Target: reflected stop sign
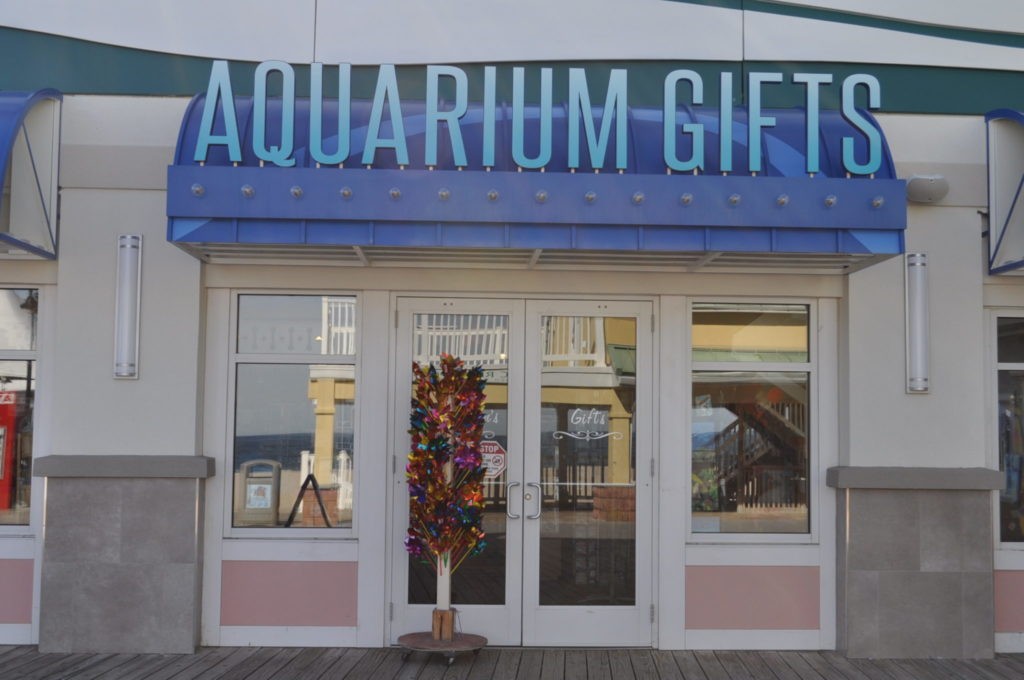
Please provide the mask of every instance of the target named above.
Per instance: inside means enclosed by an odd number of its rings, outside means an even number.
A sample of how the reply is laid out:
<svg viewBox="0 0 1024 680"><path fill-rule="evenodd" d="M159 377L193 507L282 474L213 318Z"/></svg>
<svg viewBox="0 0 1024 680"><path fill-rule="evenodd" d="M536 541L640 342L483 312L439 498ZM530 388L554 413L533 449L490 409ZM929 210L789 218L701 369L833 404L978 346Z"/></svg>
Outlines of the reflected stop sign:
<svg viewBox="0 0 1024 680"><path fill-rule="evenodd" d="M506 464L507 458L505 450L499 442L492 440L485 440L480 442L479 449L481 453L485 470L485 478L497 478L506 468Z"/></svg>

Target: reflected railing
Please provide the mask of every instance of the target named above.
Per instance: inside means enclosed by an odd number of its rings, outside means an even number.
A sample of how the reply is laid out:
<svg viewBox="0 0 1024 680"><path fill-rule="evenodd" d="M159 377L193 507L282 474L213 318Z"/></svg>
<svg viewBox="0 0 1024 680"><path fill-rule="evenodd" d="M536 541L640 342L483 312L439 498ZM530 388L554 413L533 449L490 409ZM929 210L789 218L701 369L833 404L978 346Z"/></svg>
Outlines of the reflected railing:
<svg viewBox="0 0 1024 680"><path fill-rule="evenodd" d="M459 357L469 366L499 366L507 363L509 344L509 332L506 315L427 314L418 315L413 334L413 359L420 364L435 361L444 353ZM605 367L609 365L606 351L603 318L598 317L544 317L542 333L544 341L542 359L547 366L556 365L574 367Z"/></svg>

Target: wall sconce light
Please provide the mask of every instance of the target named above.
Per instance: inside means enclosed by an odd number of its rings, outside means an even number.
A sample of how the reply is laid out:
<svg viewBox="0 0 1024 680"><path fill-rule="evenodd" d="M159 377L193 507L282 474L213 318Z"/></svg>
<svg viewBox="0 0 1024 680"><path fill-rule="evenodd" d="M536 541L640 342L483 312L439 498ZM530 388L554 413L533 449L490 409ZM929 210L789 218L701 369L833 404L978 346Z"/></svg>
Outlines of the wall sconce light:
<svg viewBox="0 0 1024 680"><path fill-rule="evenodd" d="M924 394L929 392L929 302L927 257L926 253L906 253L905 258L905 296L906 376L906 391L910 394Z"/></svg>
<svg viewBox="0 0 1024 680"><path fill-rule="evenodd" d="M114 363L114 377L120 379L138 379L139 326L141 294L141 257L142 235L123 234L118 236L117 245L117 272L115 298Z"/></svg>

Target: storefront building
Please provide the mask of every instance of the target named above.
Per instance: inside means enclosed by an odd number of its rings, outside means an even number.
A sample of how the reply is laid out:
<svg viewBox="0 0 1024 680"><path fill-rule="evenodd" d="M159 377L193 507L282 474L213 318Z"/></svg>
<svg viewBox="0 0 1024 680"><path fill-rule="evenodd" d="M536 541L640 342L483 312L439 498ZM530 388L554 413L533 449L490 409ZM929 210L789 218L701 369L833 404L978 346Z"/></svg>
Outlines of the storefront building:
<svg viewBox="0 0 1024 680"><path fill-rule="evenodd" d="M457 571L452 590L461 628L504 646L628 646L667 649L837 649L851 656L984 657L1024 649L1024 294L1017 268L1024 260L1024 24L1009 3L989 2L985 11L928 6L925 19L879 2L675 2L463 3L340 2L94 3L88 14L64 0L0 9L0 644L37 644L45 651L190 651L197 645L384 646L429 624L434 574L405 553L411 366L452 354L485 371L486 550Z"/></svg>

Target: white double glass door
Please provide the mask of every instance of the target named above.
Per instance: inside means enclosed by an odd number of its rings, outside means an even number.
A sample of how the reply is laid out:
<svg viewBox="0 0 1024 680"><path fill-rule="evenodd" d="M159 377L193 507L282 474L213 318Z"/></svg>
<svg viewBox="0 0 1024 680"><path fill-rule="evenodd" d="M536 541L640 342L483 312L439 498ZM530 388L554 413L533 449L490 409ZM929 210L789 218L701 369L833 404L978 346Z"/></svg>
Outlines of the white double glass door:
<svg viewBox="0 0 1024 680"><path fill-rule="evenodd" d="M491 644L648 646L652 640L652 385L652 305L648 302L400 298L398 305L398 337L394 386L396 427L392 533L391 640L409 631L428 630L437 590L433 568L410 558L400 547L408 526L409 499L404 472L413 362L437 362L443 352L457 356L469 366L481 366L486 379L486 422L483 447L486 460L484 529L488 546L481 554L464 562L452 578L452 597L461 631L485 635Z"/></svg>

